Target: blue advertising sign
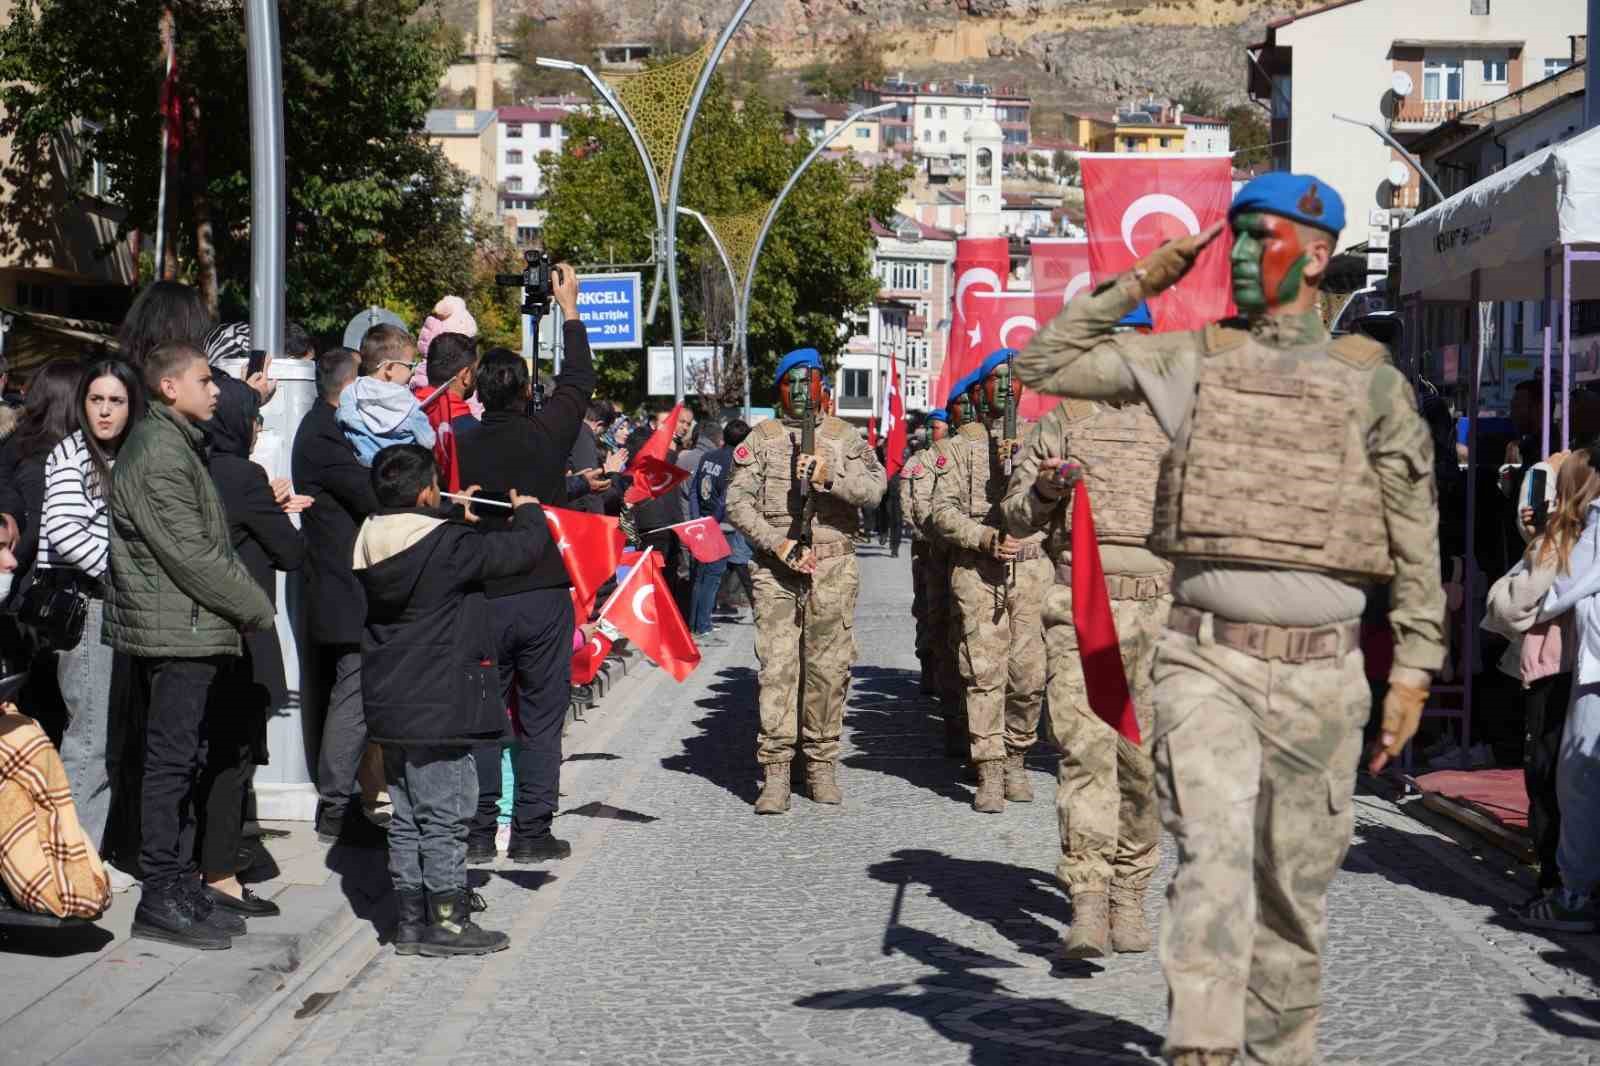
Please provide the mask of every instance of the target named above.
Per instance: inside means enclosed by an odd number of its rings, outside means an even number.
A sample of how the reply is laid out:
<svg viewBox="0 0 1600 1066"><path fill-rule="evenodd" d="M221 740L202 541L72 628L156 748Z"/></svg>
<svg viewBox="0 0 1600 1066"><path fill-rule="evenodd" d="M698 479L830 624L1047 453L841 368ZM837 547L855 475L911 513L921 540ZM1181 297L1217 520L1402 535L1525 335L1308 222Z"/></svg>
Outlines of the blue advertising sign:
<svg viewBox="0 0 1600 1066"><path fill-rule="evenodd" d="M594 350L636 348L643 347L643 322L641 308L641 273L633 272L612 274L579 276L578 316L585 326L590 347Z"/></svg>

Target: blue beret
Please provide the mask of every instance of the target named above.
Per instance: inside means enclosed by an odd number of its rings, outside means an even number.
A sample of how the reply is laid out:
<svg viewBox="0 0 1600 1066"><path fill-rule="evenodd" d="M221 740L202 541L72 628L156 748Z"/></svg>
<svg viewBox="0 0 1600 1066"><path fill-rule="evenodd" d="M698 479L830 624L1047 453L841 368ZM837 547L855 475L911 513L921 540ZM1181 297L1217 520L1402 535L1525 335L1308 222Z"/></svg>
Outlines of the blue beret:
<svg viewBox="0 0 1600 1066"><path fill-rule="evenodd" d="M986 358L973 375L973 381L983 381L1001 365L1006 363L1018 352L1014 348L1002 348L993 352Z"/></svg>
<svg viewBox="0 0 1600 1066"><path fill-rule="evenodd" d="M1278 215L1324 230L1337 236L1345 227L1345 208L1342 198L1333 188L1315 177L1284 172L1272 172L1257 177L1245 185L1236 196L1229 211L1230 221L1242 213L1259 211Z"/></svg>
<svg viewBox="0 0 1600 1066"><path fill-rule="evenodd" d="M963 396L978 379L977 371L973 371L965 375L951 386L946 403L946 408L955 407L958 399Z"/></svg>
<svg viewBox="0 0 1600 1066"><path fill-rule="evenodd" d="M1135 328L1153 328L1153 320L1150 308L1147 302L1141 301L1137 306L1120 320L1116 325Z"/></svg>
<svg viewBox="0 0 1600 1066"><path fill-rule="evenodd" d="M936 421L948 424L949 420L949 415L945 408L939 408L929 411L924 421L930 423Z"/></svg>
<svg viewBox="0 0 1600 1066"><path fill-rule="evenodd" d="M788 372L793 369L801 366L822 369L822 364L818 351L813 348L802 348L791 351L782 358L777 367L775 378L775 386L780 383Z"/></svg>

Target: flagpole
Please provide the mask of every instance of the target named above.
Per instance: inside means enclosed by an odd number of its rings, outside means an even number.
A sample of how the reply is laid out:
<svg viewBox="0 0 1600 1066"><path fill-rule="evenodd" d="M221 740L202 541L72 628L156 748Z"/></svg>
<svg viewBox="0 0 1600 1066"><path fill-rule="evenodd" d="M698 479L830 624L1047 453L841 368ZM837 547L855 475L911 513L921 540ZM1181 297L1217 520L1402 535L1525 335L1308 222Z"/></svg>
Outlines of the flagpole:
<svg viewBox="0 0 1600 1066"><path fill-rule="evenodd" d="M622 592L623 587L626 583L626 579L617 584L612 595L600 609L599 616L603 619L606 613ZM635 569L643 565L654 550L653 546L646 548L635 564Z"/></svg>
<svg viewBox="0 0 1600 1066"><path fill-rule="evenodd" d="M158 194L158 203L154 263L154 280L164 280L165 225L170 151L170 131L167 124L170 111L169 95L172 89L171 80L175 50L173 36L172 14L170 8L163 10L161 24L166 63L163 78L160 130L161 161Z"/></svg>

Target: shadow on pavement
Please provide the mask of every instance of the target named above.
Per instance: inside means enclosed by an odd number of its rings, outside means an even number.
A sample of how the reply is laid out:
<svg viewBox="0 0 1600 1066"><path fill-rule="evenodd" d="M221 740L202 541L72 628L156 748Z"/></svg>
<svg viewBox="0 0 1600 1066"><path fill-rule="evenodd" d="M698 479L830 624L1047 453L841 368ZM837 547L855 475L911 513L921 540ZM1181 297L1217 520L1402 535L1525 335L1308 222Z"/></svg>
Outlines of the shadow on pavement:
<svg viewBox="0 0 1600 1066"><path fill-rule="evenodd" d="M971 803L973 790L963 783L961 765L943 754L943 723L936 702L919 694L919 674L909 670L864 666L855 669L852 690L845 712L847 738L854 751L842 759L845 766L900 777L908 783L964 805Z"/></svg>
<svg viewBox="0 0 1600 1066"><path fill-rule="evenodd" d="M710 685L706 696L695 703L709 712L695 721L694 726L699 732L684 739L682 753L662 759L661 765L668 770L696 775L726 790L747 804L753 804L759 790L759 768L754 757L758 723L757 672L749 667L732 667L721 671Z"/></svg>
<svg viewBox="0 0 1600 1066"><path fill-rule="evenodd" d="M585 805L560 812L557 817L573 815L585 817L607 819L640 824L647 824L659 821L658 817L629 809L616 807L597 801L593 801Z"/></svg>
<svg viewBox="0 0 1600 1066"><path fill-rule="evenodd" d="M0 926L0 953L11 955L24 955L39 958L64 958L82 954L94 954L109 946L116 938L112 932L96 924L74 922L53 928L31 928L16 926Z"/></svg>
<svg viewBox="0 0 1600 1066"><path fill-rule="evenodd" d="M1600 1005L1595 1000L1572 996L1556 996L1544 997L1523 993L1519 995L1531 1021L1548 1031L1565 1037L1600 1041Z"/></svg>
<svg viewBox="0 0 1600 1066"><path fill-rule="evenodd" d="M1027 997L1010 992L1000 979L978 970L1015 969L1017 964L966 948L930 932L900 926L888 945L936 971L911 982L823 992L800 998L795 1005L808 1009L844 1012L892 1009L919 1018L950 1043L968 1045L971 1066L1013 1066L1019 1062L1039 1066L1088 1066L1115 1061L1155 1061L1161 1038L1143 1027L1102 1013L1076 1008L1059 997Z"/></svg>
<svg viewBox="0 0 1600 1066"><path fill-rule="evenodd" d="M564 763L584 761L608 761L621 760L621 756L612 753L602 752L585 752L567 756L563 759Z"/></svg>
<svg viewBox="0 0 1600 1066"><path fill-rule="evenodd" d="M397 917L396 906L387 865L387 850L380 848L359 847L338 843L328 849L325 866L339 876L339 887L357 918L371 923L381 943L388 943Z"/></svg>

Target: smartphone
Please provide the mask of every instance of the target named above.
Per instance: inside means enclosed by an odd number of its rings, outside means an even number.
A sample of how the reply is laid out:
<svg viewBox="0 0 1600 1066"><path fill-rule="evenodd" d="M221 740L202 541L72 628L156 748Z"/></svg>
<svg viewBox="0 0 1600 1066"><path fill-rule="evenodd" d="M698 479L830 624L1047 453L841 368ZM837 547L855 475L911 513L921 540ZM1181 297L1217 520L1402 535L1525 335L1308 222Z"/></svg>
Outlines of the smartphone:
<svg viewBox="0 0 1600 1066"><path fill-rule="evenodd" d="M265 368L267 353L262 350L253 350L249 352L245 377L247 381L254 376L263 372Z"/></svg>
<svg viewBox="0 0 1600 1066"><path fill-rule="evenodd" d="M1533 514L1533 527L1536 532L1543 532L1548 518L1547 483L1548 472L1540 469L1529 470L1530 503Z"/></svg>

